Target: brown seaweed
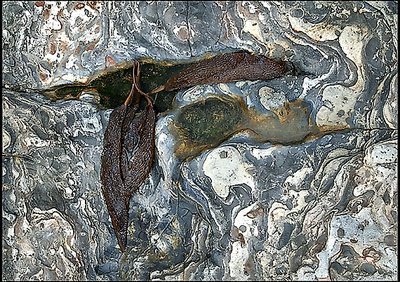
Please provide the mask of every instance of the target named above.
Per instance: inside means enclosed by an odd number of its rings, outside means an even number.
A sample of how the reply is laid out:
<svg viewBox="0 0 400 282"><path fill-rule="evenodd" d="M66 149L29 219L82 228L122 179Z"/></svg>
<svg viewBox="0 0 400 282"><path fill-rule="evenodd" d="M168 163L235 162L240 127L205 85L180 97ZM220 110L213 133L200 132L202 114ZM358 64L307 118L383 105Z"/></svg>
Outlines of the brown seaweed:
<svg viewBox="0 0 400 282"><path fill-rule="evenodd" d="M152 102L148 95L139 88L139 80L140 74L139 63L135 61L133 68L133 81L130 93L124 104L113 110L110 116L109 123L105 131L103 148L101 172L102 191L119 245L122 251L126 249L129 215L129 204L132 194L137 190L147 177L150 172L154 156L155 136L155 114ZM204 84L223 83L244 80L266 80L279 77L291 71L290 65L285 62L273 60L262 56L253 55L246 52L238 52L236 53L228 53L195 63L172 77L163 85L154 89L149 94L163 91L169 91L186 88L191 86ZM144 97L145 107L140 105Z"/></svg>
<svg viewBox="0 0 400 282"><path fill-rule="evenodd" d="M268 80L283 76L293 70L292 66L286 62L272 59L259 55L255 55L241 51L242 52L227 53L204 60L200 61L189 66L174 76L167 80L165 84L152 90L150 94L162 91L171 91L186 88L197 85L208 84L225 83L244 80Z"/></svg>
<svg viewBox="0 0 400 282"><path fill-rule="evenodd" d="M111 219L114 230L121 250L124 251L126 247L129 209L129 202L132 195L140 186L147 177L151 169L154 156L154 141L155 115L152 102L148 96L139 89L139 63L135 62L133 69L133 82L131 91L124 104L117 108L111 113L108 125L105 132L102 159L101 173L102 191ZM147 104L143 110L140 106L140 101L143 96Z"/></svg>

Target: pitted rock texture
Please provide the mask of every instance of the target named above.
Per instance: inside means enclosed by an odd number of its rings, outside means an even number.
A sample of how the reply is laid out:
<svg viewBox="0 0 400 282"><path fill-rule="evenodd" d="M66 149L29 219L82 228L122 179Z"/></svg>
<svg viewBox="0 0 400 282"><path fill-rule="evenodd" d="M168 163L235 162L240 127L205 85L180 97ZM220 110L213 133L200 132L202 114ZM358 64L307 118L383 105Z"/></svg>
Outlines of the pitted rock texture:
<svg viewBox="0 0 400 282"><path fill-rule="evenodd" d="M3 39L3 58L2 105L3 115L2 154L3 280L138 280L142 279L213 280L397 280L398 118L398 13L396 3L388 2L199 2L98 2L8 1L2 3ZM37 92L56 85L86 81L90 75L141 57L182 62L233 50L244 50L291 62L302 72L269 81L242 81L234 83L196 86L177 93L173 111L158 113L156 127L156 160L149 177L132 198L130 207L127 250L122 254L119 249L100 187L100 160L104 133L111 110L102 110L94 100L50 101ZM272 115L286 103L301 99L312 106L310 117L324 133L292 144L258 142L243 131L183 162L175 156L174 145L179 141L170 129L179 109L216 95L234 95L242 97L247 107Z"/></svg>

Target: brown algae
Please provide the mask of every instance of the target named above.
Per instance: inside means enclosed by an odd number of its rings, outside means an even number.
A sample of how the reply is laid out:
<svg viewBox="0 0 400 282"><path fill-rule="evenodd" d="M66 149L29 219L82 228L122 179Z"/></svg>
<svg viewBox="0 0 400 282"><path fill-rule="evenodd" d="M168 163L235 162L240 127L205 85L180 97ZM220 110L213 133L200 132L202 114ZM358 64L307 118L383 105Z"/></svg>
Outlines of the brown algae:
<svg viewBox="0 0 400 282"><path fill-rule="evenodd" d="M177 140L175 150L178 158L183 159L194 157L207 149L215 147L228 138L239 132L248 132L253 139L262 142L269 142L286 144L303 141L308 136L320 132L310 117L310 105L303 101L299 100L288 102L282 107L267 113L262 113L247 106L241 97L228 95L220 96L213 95L203 100L176 110L175 121L172 130ZM66 99L78 99L82 93L89 92L96 94L101 106L105 108L115 108L122 104L130 91L132 83L132 63L126 63L108 68L88 78L87 83L78 83L58 86L42 92L53 100ZM181 62L155 61L149 58L138 59L141 65L140 80L140 88L147 94L161 85L169 85L172 81L192 75L189 70L196 70L211 65L213 56L205 56L200 60L193 62ZM173 109L173 101L177 91L171 86L165 90L152 95L155 111L159 113ZM253 56L242 52L214 57L221 60L228 56L244 56L243 62L247 58L253 58ZM278 70L278 74L268 77L262 72L260 78L269 79L284 73L287 69ZM205 82L214 82L212 77ZM202 84L200 78L195 82ZM186 82L183 86L194 84ZM196 77L199 73L192 74ZM278 66L287 66L283 64Z"/></svg>
<svg viewBox="0 0 400 282"><path fill-rule="evenodd" d="M244 80L268 80L282 76L293 71L291 64L259 55L250 54L246 50L212 56L205 55L201 58L195 60L183 62L157 61L150 58L142 58L138 60L141 66L140 81L139 87L146 93L153 94L154 107L157 112L163 112L171 109L173 98L178 90L196 85L223 83ZM90 91L98 94L101 107L115 108L122 104L129 92L132 84L132 63L123 63L119 65L115 65L89 77L85 83L76 83L57 86L41 92L52 100L79 99L81 93Z"/></svg>

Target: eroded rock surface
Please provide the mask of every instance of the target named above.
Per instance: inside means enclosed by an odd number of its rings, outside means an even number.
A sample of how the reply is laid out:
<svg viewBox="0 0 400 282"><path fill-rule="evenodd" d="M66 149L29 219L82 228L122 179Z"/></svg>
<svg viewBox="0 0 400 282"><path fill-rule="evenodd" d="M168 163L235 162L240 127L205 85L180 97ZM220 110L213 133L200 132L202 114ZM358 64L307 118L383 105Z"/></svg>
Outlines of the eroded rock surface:
<svg viewBox="0 0 400 282"><path fill-rule="evenodd" d="M3 278L9 280L115 280L119 279L268 280L397 280L398 132L398 68L398 13L396 4L391 2L190 2L87 2L9 1L2 3L3 33L3 76L2 103L3 117L2 154ZM149 177L131 200L127 250L121 255L101 191L100 182L100 160L104 133L111 110L103 110L90 95L82 95L80 100L51 101L39 94L39 90L67 83L85 82L92 74L142 57L183 62L233 50L244 50L292 62L301 73L272 80L196 86L177 93L172 111L158 113L156 128L156 160ZM242 98L246 107L280 119L285 104L301 100L310 105L310 119L324 133L293 143L261 142L242 131L182 162L175 154L176 135L170 130L178 110L216 95L234 95Z"/></svg>

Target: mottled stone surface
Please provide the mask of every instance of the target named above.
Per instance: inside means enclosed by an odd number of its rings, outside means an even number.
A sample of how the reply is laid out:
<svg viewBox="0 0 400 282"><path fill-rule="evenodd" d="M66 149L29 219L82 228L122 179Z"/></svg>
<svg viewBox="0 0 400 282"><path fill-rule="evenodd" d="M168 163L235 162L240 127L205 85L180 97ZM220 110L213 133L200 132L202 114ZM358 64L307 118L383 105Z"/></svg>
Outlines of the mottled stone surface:
<svg viewBox="0 0 400 282"><path fill-rule="evenodd" d="M67 280L172 279L215 280L397 280L398 118L398 10L395 2L94 2L2 1L3 41L3 59L2 104L3 115L2 154L3 280ZM88 77L111 66L142 57L182 61L239 49L291 61L302 73L268 81L242 82L194 87L178 92L174 111L158 114L156 128L156 160L150 176L131 200L130 221L127 252L121 255L100 188L100 159L104 132L111 110L102 110L87 94L74 101L51 101L39 94L39 90L67 83L87 81ZM177 141L171 129L177 109L216 95L233 95L243 98L247 106L272 115L288 101L303 100L311 106L310 118L324 133L290 144L255 140L246 132L239 132L217 146L183 161L177 159L173 149Z"/></svg>

